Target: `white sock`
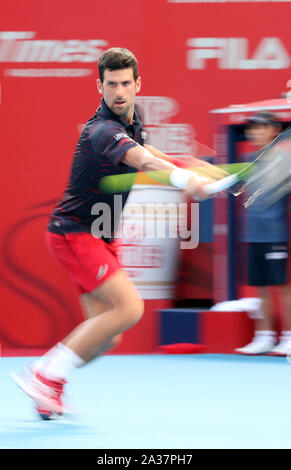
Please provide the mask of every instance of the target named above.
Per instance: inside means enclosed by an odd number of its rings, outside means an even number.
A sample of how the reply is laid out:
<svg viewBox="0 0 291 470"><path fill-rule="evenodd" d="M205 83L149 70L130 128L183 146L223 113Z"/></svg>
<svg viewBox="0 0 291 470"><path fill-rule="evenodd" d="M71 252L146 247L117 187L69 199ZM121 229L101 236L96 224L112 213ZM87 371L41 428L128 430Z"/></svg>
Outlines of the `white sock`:
<svg viewBox="0 0 291 470"><path fill-rule="evenodd" d="M86 362L72 350L62 343L58 343L57 347L57 351L54 357L46 363L44 370L47 377L58 379L66 379L69 374L76 368L80 367Z"/></svg>
<svg viewBox="0 0 291 470"><path fill-rule="evenodd" d="M39 372L44 372L46 366L48 362L60 352L59 345L62 343L59 343L56 345L48 351L39 359L35 362L33 364L33 370Z"/></svg>
<svg viewBox="0 0 291 470"><path fill-rule="evenodd" d="M289 330L284 330L281 332L281 336L280 339L283 340L291 340L291 331Z"/></svg>
<svg viewBox="0 0 291 470"><path fill-rule="evenodd" d="M265 342L267 341L274 342L275 338L276 332L272 330L257 330L255 333L255 339L256 341Z"/></svg>

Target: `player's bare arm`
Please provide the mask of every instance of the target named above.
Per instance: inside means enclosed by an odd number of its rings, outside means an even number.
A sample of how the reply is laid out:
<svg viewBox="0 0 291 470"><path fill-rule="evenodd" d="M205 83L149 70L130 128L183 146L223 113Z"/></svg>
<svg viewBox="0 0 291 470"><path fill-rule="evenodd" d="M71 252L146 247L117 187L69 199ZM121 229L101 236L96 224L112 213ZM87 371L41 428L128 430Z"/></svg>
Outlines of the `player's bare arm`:
<svg viewBox="0 0 291 470"><path fill-rule="evenodd" d="M208 196L202 187L207 184L212 183L213 179L207 176L202 177L188 170L178 168L173 164L156 156L147 148L146 148L139 145L128 150L125 155L122 161L128 165L144 172L154 172L150 174L156 179L166 184L185 189L188 195L201 200L206 199Z"/></svg>
<svg viewBox="0 0 291 470"><path fill-rule="evenodd" d="M196 157L191 157L189 166L194 168L195 166L195 171L203 176L208 176L214 179L220 179L228 176L228 173L220 168L204 160L202 160ZM169 156L149 144L145 144L144 147L152 153L155 157L169 161L170 161Z"/></svg>

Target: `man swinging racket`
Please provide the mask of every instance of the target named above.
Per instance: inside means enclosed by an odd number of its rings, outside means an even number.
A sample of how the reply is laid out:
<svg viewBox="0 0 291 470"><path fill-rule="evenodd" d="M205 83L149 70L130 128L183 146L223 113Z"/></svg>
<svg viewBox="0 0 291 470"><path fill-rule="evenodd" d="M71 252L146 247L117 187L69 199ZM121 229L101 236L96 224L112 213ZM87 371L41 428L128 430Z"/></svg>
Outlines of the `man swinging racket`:
<svg viewBox="0 0 291 470"><path fill-rule="evenodd" d="M44 419L69 411L63 403L64 386L73 370L91 361L118 343L122 333L137 323L143 315L143 302L133 284L128 278L117 258L113 227L117 226L116 220L121 214L114 214L114 194L102 192L99 184L102 178L109 175L134 173L140 170L145 172L160 171L165 174L164 183L185 190L188 195L200 200L206 199L205 184L212 182L212 178L199 176L188 170L179 168L168 161L162 159L164 154L149 145L145 145L142 136L142 124L135 110L135 96L140 91L141 83L136 58L129 50L122 48L111 48L104 52L98 63L100 77L97 81L97 88L102 97L101 106L87 123L81 135L75 151L70 178L64 195L52 214L46 235L49 249L56 259L72 277L80 293L80 300L86 319L36 363L29 367L29 372L20 376L12 374L19 386L33 399L38 413ZM98 238L92 231L92 225L96 216L90 214L95 203L106 203L111 209L112 232ZM122 208L125 205L129 192L122 192ZM198 160L200 165L209 165L208 163ZM218 178L222 177L221 171L217 170Z"/></svg>

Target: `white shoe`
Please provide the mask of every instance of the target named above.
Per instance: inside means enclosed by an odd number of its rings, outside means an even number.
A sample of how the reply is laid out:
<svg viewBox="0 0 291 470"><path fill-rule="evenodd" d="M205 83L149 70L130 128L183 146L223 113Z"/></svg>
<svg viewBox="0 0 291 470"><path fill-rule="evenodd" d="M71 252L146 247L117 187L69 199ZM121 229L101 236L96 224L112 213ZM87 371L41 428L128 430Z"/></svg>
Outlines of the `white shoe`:
<svg viewBox="0 0 291 470"><path fill-rule="evenodd" d="M290 338L286 339L281 337L280 340L280 341L276 346L271 349L270 353L273 355L277 355L282 356L291 355L291 343Z"/></svg>
<svg viewBox="0 0 291 470"><path fill-rule="evenodd" d="M251 355L261 354L268 353L274 346L274 341L269 339L264 340L262 339L255 338L252 342L245 346L244 347L235 349L235 352L242 354Z"/></svg>

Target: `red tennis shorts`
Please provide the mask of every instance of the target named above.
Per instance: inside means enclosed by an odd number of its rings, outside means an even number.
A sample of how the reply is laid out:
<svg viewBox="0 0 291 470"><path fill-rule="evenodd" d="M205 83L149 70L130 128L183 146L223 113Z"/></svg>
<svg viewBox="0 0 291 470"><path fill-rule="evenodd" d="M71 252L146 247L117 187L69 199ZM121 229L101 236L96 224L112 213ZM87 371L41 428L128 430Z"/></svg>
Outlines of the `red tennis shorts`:
<svg viewBox="0 0 291 470"><path fill-rule="evenodd" d="M84 232L80 233L56 234L46 231L46 240L49 250L53 256L71 276L76 284L77 290L79 294L86 293L90 293L97 288L109 278L114 273L122 267L118 259L118 252L121 248L121 243L118 239L109 245L102 240L94 237L89 233Z"/></svg>

